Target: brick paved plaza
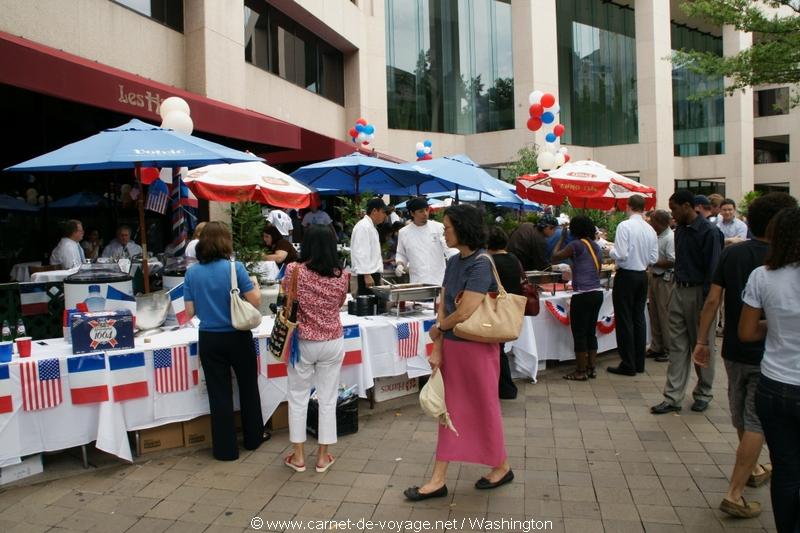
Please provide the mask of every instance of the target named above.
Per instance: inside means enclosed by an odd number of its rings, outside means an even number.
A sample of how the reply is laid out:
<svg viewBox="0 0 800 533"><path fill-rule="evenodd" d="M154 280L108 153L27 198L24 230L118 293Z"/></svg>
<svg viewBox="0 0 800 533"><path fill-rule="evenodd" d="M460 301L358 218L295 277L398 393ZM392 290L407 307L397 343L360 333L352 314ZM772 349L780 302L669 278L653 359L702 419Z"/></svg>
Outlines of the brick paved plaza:
<svg viewBox="0 0 800 533"><path fill-rule="evenodd" d="M546 371L537 384L521 384L518 399L503 402L507 446L516 481L493 491L478 491L472 486L485 470L481 467L453 464L449 471L449 497L413 504L403 499L402 491L410 485L423 483L432 468L437 423L422 415L414 396L381 405L372 413L363 403L359 433L342 438L332 450L338 460L328 473L295 473L280 464L289 446L287 430L274 433L272 439L255 452L243 451L239 460L230 464L213 461L209 450L182 450L156 458L145 456L132 465L116 465L85 471L77 467L60 479L0 490L0 530L7 532L84 531L161 533L182 531L191 532L253 531L250 520L257 516L264 520L263 530L274 520L351 520L355 531L358 520L448 521L453 531L473 531L467 518L516 520L517 531L530 525L525 520L551 521L554 531L589 533L596 531L657 532L775 531L767 487L746 490L746 498L761 502L764 511L759 519L735 520L717 510L734 461L736 434L729 421L724 368L718 367L714 402L704 414L690 412L688 399L681 415L652 416L647 409L660 401L666 364L648 361L648 373L632 378L607 375L605 367L616 362L616 356L603 356L597 380L571 383L560 378L569 366ZM403 531L414 531L422 522L412 523Z"/></svg>

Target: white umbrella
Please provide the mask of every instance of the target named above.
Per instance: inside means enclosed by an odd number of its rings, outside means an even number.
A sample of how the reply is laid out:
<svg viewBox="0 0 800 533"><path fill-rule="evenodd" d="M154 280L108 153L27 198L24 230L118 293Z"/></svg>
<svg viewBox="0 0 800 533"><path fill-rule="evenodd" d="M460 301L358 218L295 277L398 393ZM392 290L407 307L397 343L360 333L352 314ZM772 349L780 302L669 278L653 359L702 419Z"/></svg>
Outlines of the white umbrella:
<svg viewBox="0 0 800 533"><path fill-rule="evenodd" d="M253 201L278 207L298 209L308 207L312 204L314 191L290 176L262 162L247 162L243 163L210 165L190 171L184 181L196 196L202 199L225 202Z"/></svg>

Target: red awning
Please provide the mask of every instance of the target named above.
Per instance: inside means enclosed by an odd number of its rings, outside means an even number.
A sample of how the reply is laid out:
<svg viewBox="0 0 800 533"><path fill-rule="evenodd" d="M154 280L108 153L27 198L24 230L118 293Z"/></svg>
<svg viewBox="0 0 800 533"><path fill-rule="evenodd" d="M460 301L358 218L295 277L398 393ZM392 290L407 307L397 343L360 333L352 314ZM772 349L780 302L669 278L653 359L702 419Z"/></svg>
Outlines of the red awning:
<svg viewBox="0 0 800 533"><path fill-rule="evenodd" d="M237 139L294 150L301 148L301 128L250 110L240 108L158 82L0 31L0 82L9 85L138 117L158 124L161 120L157 112L161 101L170 96L180 96L190 105L195 130Z"/></svg>

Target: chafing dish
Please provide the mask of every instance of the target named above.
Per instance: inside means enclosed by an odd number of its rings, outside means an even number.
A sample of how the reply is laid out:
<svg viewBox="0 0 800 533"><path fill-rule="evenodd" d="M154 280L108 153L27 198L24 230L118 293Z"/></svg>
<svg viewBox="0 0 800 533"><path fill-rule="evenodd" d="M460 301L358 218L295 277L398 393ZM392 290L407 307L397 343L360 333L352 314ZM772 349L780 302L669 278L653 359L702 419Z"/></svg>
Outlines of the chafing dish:
<svg viewBox="0 0 800 533"><path fill-rule="evenodd" d="M166 319L171 306L169 294L164 290L142 295L136 296L136 326L140 333L137 336L157 333Z"/></svg>
<svg viewBox="0 0 800 533"><path fill-rule="evenodd" d="M553 284L552 294L555 295L556 289L554 284L563 283L562 272L558 271L526 271L525 275L529 283L541 286L547 284Z"/></svg>
<svg viewBox="0 0 800 533"><path fill-rule="evenodd" d="M401 302L410 301L433 300L437 298L441 290L441 286L418 283L408 283L406 284L385 285L373 286L371 289L376 296L388 302L393 302L397 303ZM399 317L400 311L400 307L398 304L396 313Z"/></svg>

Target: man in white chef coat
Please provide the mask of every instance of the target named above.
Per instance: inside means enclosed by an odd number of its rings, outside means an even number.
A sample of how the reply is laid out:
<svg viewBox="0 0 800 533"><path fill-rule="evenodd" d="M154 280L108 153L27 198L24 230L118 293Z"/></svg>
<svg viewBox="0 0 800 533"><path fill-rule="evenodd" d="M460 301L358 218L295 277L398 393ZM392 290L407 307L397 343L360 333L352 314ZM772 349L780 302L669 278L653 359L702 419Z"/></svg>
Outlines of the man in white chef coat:
<svg viewBox="0 0 800 533"><path fill-rule="evenodd" d="M458 250L448 248L445 242L443 224L433 220L429 220L429 209L425 198L413 198L407 202L407 208L412 217L412 222L401 229L398 234L398 243L396 257L396 275L401 276L408 270L411 283L421 283L442 286L447 258Z"/></svg>
<svg viewBox="0 0 800 533"><path fill-rule="evenodd" d="M366 205L366 214L353 228L350 247L352 271L356 275L358 291L356 295L372 295L371 287L380 284L383 264L380 241L376 226L383 224L386 218L386 206L381 198L371 198Z"/></svg>

